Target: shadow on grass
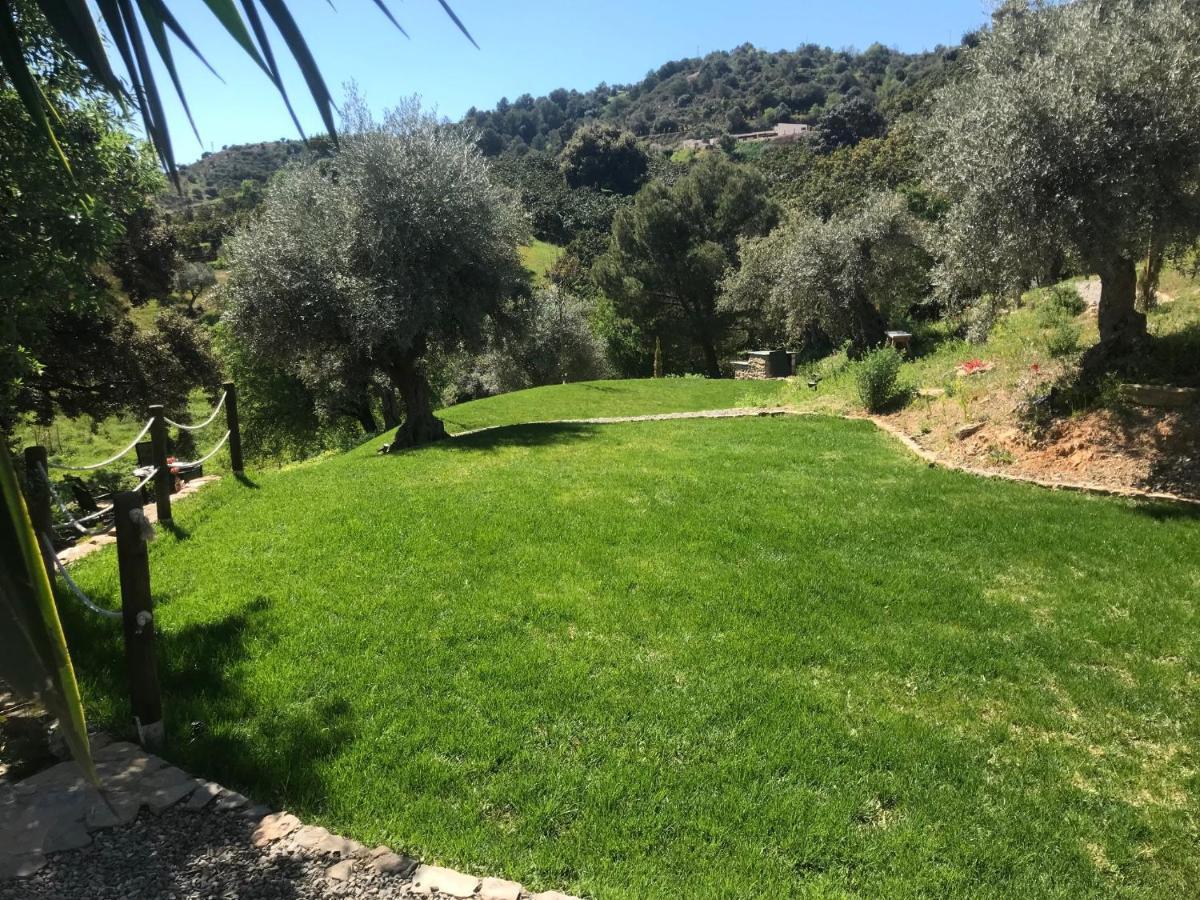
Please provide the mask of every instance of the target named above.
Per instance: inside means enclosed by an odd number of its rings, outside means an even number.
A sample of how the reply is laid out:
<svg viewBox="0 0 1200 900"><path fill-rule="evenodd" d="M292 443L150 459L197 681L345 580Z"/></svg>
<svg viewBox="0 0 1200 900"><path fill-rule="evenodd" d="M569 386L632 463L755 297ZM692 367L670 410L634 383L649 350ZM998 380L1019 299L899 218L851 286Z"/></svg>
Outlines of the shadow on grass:
<svg viewBox="0 0 1200 900"><path fill-rule="evenodd" d="M191 536L191 532L173 520L156 522L156 526L170 533L178 540L188 540Z"/></svg>
<svg viewBox="0 0 1200 900"><path fill-rule="evenodd" d="M298 684L294 699L283 708L266 708L247 673L251 646L270 646L278 637L272 620L271 601L261 595L224 618L157 634L156 647L167 737L162 755L193 773L242 791L259 803L282 805L311 813L323 808L329 791L321 765L349 742L354 732L350 704L337 689L324 690L314 698ZM65 617L76 665L108 702L112 720L98 723L122 739L131 739L132 731L120 624L100 620L76 609ZM114 608L120 604L114 597L96 597L98 603ZM157 606L167 607L174 601L169 595L156 595Z"/></svg>
<svg viewBox="0 0 1200 900"><path fill-rule="evenodd" d="M260 489L260 485L249 477L243 472L239 473L234 473L234 477L240 485L255 490Z"/></svg>
<svg viewBox="0 0 1200 900"><path fill-rule="evenodd" d="M426 450L476 451L492 451L510 447L525 447L544 446L581 440L594 436L597 425L582 423L528 423L487 428L471 433L452 435L446 439L386 454L393 457L402 457L406 454Z"/></svg>

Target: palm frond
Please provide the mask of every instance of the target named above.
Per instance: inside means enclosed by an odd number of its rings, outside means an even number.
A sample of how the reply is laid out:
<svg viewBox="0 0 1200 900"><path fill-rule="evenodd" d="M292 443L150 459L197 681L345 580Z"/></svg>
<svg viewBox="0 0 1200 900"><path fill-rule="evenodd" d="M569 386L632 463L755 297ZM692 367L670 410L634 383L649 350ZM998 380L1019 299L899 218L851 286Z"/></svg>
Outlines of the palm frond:
<svg viewBox="0 0 1200 900"><path fill-rule="evenodd" d="M86 0L36 0L52 31L107 92L124 105L131 101L137 106L146 133L177 188L179 183L169 128L147 48L151 45L168 74L194 133L200 138L170 46L171 35L217 74L173 13L171 6L184 0L136 0L136 12L132 0L93 0L124 69L128 89L119 80ZM304 135L284 84L262 17L270 18L303 76L310 95L329 134L336 140L333 99L305 38L293 16L294 0L240 0L241 10L235 0L203 0L225 31L274 83L299 133ZM55 136L53 104L42 94L24 53L13 0L0 0L0 73L8 77L29 114L69 170L70 165ZM437 1L472 46L479 46L446 0ZM371 1L404 36L409 36L383 0Z"/></svg>

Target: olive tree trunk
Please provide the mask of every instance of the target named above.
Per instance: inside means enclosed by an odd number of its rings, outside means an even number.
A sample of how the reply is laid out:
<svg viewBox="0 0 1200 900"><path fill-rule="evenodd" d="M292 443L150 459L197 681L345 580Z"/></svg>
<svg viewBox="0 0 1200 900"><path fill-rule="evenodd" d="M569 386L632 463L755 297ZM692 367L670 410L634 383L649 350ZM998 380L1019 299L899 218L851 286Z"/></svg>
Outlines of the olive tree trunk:
<svg viewBox="0 0 1200 900"><path fill-rule="evenodd" d="M1137 292L1137 279L1136 264L1132 259L1121 257L1100 268L1101 292L1098 312L1100 343L1106 353L1130 349L1146 336L1146 316L1136 310Z"/></svg>
<svg viewBox="0 0 1200 900"><path fill-rule="evenodd" d="M389 373L394 384L399 392L405 408L405 418L388 447L389 452L430 443L448 437L443 424L433 413L432 393L422 364L415 358L407 358L395 365Z"/></svg>

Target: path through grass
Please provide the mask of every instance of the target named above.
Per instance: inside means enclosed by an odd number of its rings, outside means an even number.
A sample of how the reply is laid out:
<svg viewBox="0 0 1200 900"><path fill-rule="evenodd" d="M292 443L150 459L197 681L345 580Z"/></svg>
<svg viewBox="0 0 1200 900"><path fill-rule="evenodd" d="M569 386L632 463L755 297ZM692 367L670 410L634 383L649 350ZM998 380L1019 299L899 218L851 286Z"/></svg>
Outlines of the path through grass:
<svg viewBox="0 0 1200 900"><path fill-rule="evenodd" d="M178 508L182 537L163 534L151 547L173 760L368 843L385 842L428 859L601 898L819 896L1184 896L1200 882L1197 848L1200 651L1195 609L1200 584L1199 521L1172 510L991 482L923 466L868 424L813 417L505 428L394 456L376 457L369 446L340 458L256 476L254 488L227 479ZM93 718L125 721L119 643L110 625L82 621L72 610L68 624ZM117 593L114 557L106 551L78 566L79 581L110 604ZM549 390L521 418L607 414L617 409L560 409ZM478 406L455 424L474 427L508 412Z"/></svg>

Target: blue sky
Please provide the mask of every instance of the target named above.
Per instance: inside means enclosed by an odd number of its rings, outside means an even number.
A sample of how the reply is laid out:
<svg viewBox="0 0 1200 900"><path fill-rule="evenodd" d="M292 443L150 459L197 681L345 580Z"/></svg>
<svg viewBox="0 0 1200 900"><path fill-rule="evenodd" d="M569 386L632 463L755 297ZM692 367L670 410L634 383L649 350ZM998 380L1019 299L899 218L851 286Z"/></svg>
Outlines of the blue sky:
<svg viewBox="0 0 1200 900"><path fill-rule="evenodd" d="M792 48L803 43L864 48L877 41L909 52L954 43L966 32L988 20L988 0L841 0L807 3L802 0L520 0L454 0L450 2L481 46L477 51L458 32L435 0L388 0L388 6L412 36L408 40L391 26L370 0L335 0L336 11L324 0L294 0L293 9L335 98L342 96L341 84L355 79L372 107L381 108L414 93L445 116L457 118L470 107L491 108L501 96L541 95L558 86L585 90L604 80L613 84L634 81L666 61L750 43L769 50ZM172 5L210 62L225 79L223 85L180 46L175 55L204 144L197 143L177 102L171 102L167 114L180 163L223 145L297 136L273 87L222 30L200 0ZM319 120L297 71L287 65L284 77L306 130L320 131ZM285 55L278 41L276 55Z"/></svg>

